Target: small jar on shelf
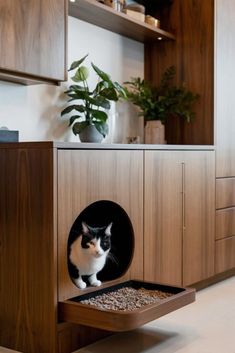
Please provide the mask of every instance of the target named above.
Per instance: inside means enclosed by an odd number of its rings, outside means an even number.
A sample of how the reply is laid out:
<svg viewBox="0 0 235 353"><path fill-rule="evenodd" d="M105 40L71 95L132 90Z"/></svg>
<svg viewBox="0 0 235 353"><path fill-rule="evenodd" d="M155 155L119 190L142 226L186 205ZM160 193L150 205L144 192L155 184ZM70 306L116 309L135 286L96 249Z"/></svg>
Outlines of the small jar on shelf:
<svg viewBox="0 0 235 353"><path fill-rule="evenodd" d="M110 7L111 7L116 10L120 12L122 11L125 4L125 0L104 0L104 2L103 0L104 4Z"/></svg>

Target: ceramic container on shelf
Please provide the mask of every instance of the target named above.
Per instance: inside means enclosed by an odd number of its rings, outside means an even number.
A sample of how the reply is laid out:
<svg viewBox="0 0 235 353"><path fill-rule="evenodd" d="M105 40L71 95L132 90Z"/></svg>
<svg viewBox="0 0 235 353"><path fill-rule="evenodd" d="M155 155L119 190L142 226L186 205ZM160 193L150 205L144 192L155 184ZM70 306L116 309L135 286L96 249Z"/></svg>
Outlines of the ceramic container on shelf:
<svg viewBox="0 0 235 353"><path fill-rule="evenodd" d="M165 127L161 122L160 120L150 120L152 121L147 121L145 127L145 144L166 144L165 135Z"/></svg>
<svg viewBox="0 0 235 353"><path fill-rule="evenodd" d="M151 15L146 15L145 17L145 21L146 23L151 25L157 28L160 28L160 20L155 18L156 17L149 16Z"/></svg>
<svg viewBox="0 0 235 353"><path fill-rule="evenodd" d="M104 2L103 0L104 4L110 7L111 7L116 10L121 12L123 8L124 4L124 0L104 0Z"/></svg>
<svg viewBox="0 0 235 353"><path fill-rule="evenodd" d="M111 108L108 113L109 117L108 122L109 128L109 132L104 141L106 143L120 143L124 144L143 143L144 141L144 124L143 117L138 116L138 110L136 106L127 101L121 101L116 103L112 102L111 104Z"/></svg>
<svg viewBox="0 0 235 353"><path fill-rule="evenodd" d="M103 140L103 136L99 132L94 125L89 125L83 130L79 133L79 137L81 142L98 143L99 143Z"/></svg>

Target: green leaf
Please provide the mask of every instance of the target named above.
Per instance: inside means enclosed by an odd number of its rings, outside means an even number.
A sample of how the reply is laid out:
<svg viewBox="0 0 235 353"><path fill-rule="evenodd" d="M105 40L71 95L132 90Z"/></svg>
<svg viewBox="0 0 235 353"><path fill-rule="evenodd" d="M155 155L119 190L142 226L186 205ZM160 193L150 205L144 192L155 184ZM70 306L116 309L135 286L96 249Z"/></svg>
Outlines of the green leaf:
<svg viewBox="0 0 235 353"><path fill-rule="evenodd" d="M72 130L75 136L76 135L80 133L80 132L86 128L89 124L89 122L87 121L83 121L81 122L77 122L73 125Z"/></svg>
<svg viewBox="0 0 235 353"><path fill-rule="evenodd" d="M94 122L94 124L96 128L103 136L104 138L108 133L108 125L105 123L98 123Z"/></svg>
<svg viewBox="0 0 235 353"><path fill-rule="evenodd" d="M88 99L91 104L97 106L97 107L101 107L108 110L109 108L110 110L110 102L105 98L101 96L98 96L94 98L90 97Z"/></svg>
<svg viewBox="0 0 235 353"><path fill-rule="evenodd" d="M107 113L99 110L92 110L91 112L93 119L94 117L97 121L102 122L106 122L108 118L108 117Z"/></svg>
<svg viewBox="0 0 235 353"><path fill-rule="evenodd" d="M75 82L82 82L86 81L89 76L89 71L87 67L83 66L82 66L78 68L75 74L71 79Z"/></svg>
<svg viewBox="0 0 235 353"><path fill-rule="evenodd" d="M67 107L63 110L62 109L61 116L71 112L72 110L76 110L80 112L85 112L85 107L81 105L71 105Z"/></svg>
<svg viewBox="0 0 235 353"><path fill-rule="evenodd" d="M68 71L70 71L80 66L83 61L85 60L88 55L89 54L85 55L84 57L77 61L74 61L71 65Z"/></svg>
<svg viewBox="0 0 235 353"><path fill-rule="evenodd" d="M70 117L69 122L69 126L71 126L74 122L76 120L82 117L78 115L73 115L75 116Z"/></svg>
<svg viewBox="0 0 235 353"><path fill-rule="evenodd" d="M90 93L86 91L78 91L75 93L69 93L68 96L72 98L73 98L73 100L79 99L82 100L89 100L90 97L89 96Z"/></svg>
<svg viewBox="0 0 235 353"><path fill-rule="evenodd" d="M116 89L122 98L127 99L127 96L126 89L119 84L118 82L114 82L113 84Z"/></svg>
<svg viewBox="0 0 235 353"><path fill-rule="evenodd" d="M118 95L115 89L113 88L105 88L100 91L100 95L104 97L109 100L116 101L118 100Z"/></svg>
<svg viewBox="0 0 235 353"><path fill-rule="evenodd" d="M98 95L101 90L105 88L108 88L109 86L109 84L105 81L101 81L99 82L98 82L93 92L94 95Z"/></svg>
<svg viewBox="0 0 235 353"><path fill-rule="evenodd" d="M101 79L109 83L112 83L110 76L101 70L95 65L92 62L91 64L93 68L100 78L103 78Z"/></svg>
<svg viewBox="0 0 235 353"><path fill-rule="evenodd" d="M69 86L69 89L63 93L68 93L73 92L82 91L86 90L86 88L82 86L74 84L74 85Z"/></svg>

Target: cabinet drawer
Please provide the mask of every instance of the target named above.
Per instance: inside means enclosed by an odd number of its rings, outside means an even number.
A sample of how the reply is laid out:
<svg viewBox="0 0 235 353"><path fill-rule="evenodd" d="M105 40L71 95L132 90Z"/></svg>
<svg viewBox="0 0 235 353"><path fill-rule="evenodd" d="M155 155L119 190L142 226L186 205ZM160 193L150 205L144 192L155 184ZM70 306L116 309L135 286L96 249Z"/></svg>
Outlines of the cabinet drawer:
<svg viewBox="0 0 235 353"><path fill-rule="evenodd" d="M110 331L126 331L134 329L171 312L193 302L195 299L195 290L191 288L185 288L175 287L154 283L150 283L142 281L128 281L126 282L122 282L117 285L97 290L59 303L59 318L64 321L102 329ZM122 310L118 309L108 308L109 302L114 303L117 299L113 297L113 292L116 292L121 289L131 289L149 291L153 294L153 292L170 293L168 297L164 296L154 303L143 305L137 308L126 308ZM80 302L86 300L99 300L95 298L99 295L105 295L107 299L102 299L103 305L105 300L105 306L100 307ZM127 298L126 302L131 304L137 300L133 298L136 295L126 295L122 294L121 300L123 304L123 298ZM112 298L108 297L112 291Z"/></svg>
<svg viewBox="0 0 235 353"><path fill-rule="evenodd" d="M235 206L235 178L222 178L216 180L216 207L217 209Z"/></svg>
<svg viewBox="0 0 235 353"><path fill-rule="evenodd" d="M216 211L216 239L222 239L228 237L234 236L235 234L235 207L231 208L223 209Z"/></svg>
<svg viewBox="0 0 235 353"><path fill-rule="evenodd" d="M216 241L215 263L215 267L216 273L218 273L226 271L235 267L235 236L233 236L228 238Z"/></svg>

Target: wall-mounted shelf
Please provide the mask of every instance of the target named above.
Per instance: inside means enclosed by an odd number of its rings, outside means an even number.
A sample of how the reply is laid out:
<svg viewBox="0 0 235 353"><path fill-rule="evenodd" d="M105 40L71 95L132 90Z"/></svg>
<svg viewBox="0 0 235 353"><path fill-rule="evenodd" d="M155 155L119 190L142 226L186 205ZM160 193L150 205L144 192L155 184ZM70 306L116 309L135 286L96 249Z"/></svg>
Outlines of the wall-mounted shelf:
<svg viewBox="0 0 235 353"><path fill-rule="evenodd" d="M69 15L111 31L141 42L148 42L158 40L174 40L176 36L163 30L152 26L134 19L126 14L118 12L115 10L107 6L102 4L95 0L76 0L76 3L69 3Z"/></svg>

